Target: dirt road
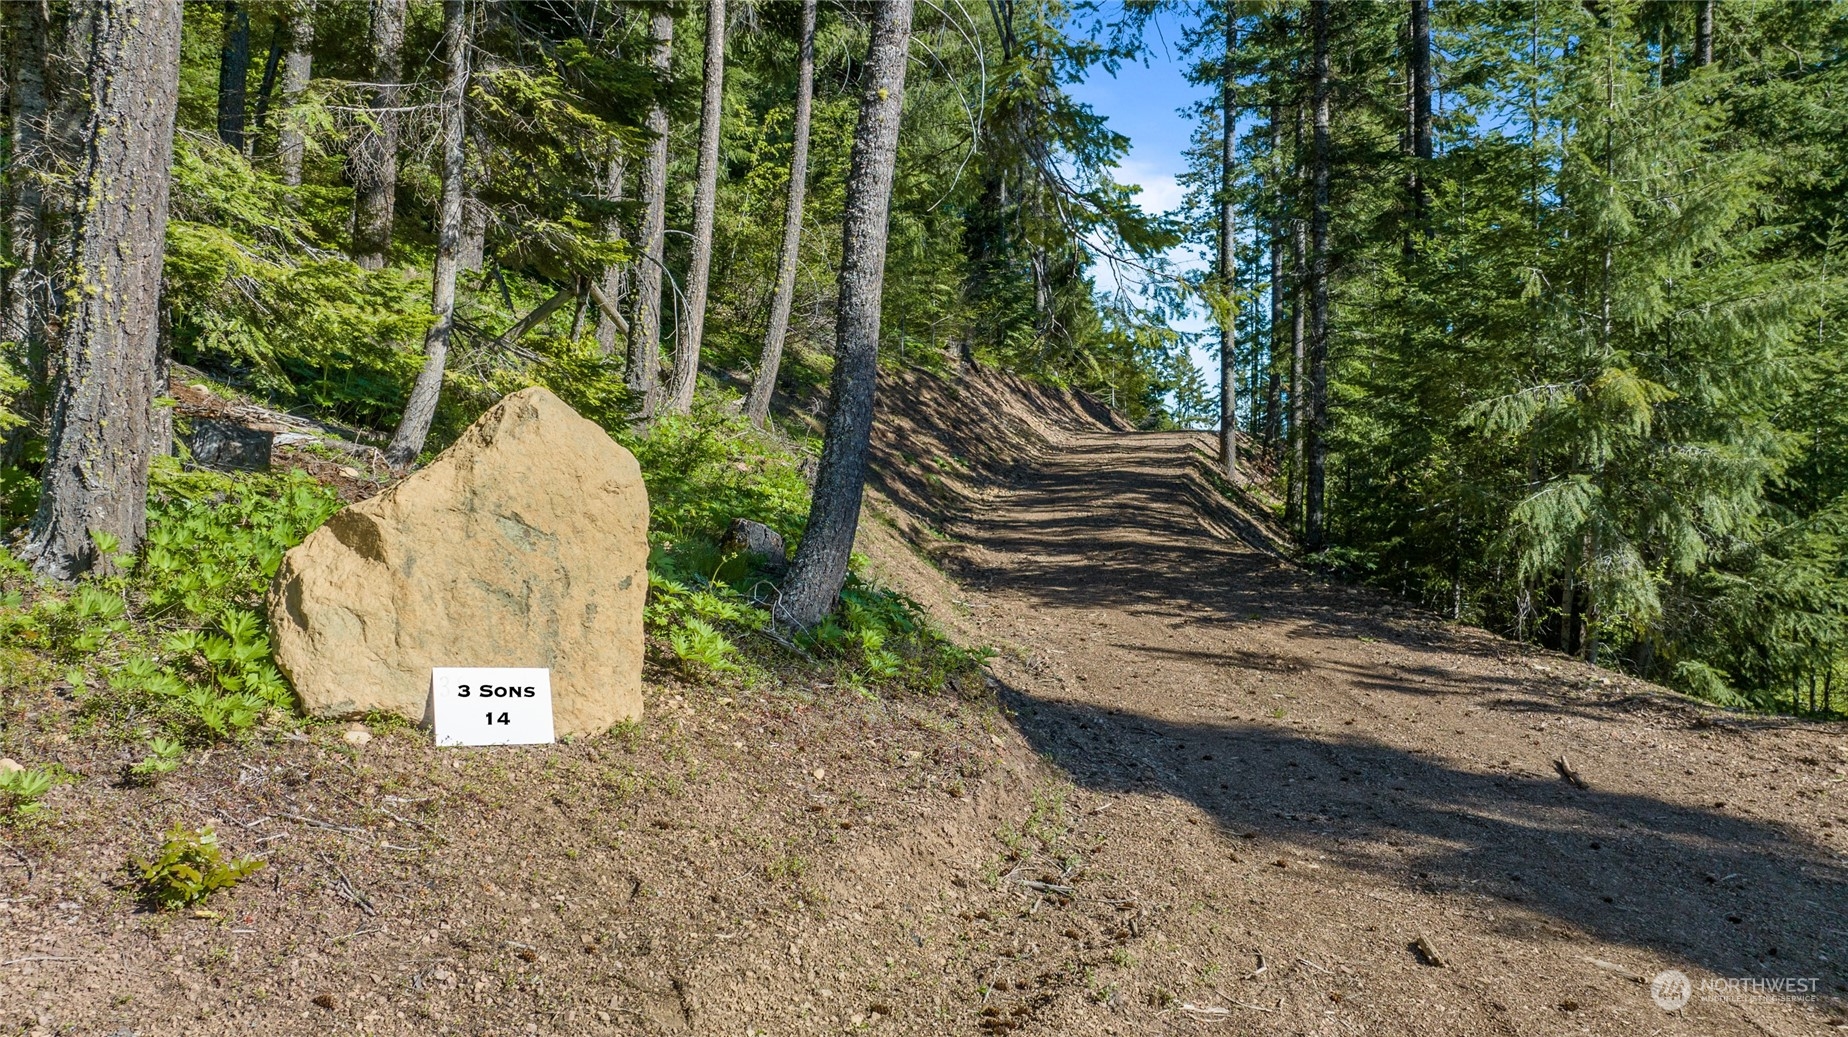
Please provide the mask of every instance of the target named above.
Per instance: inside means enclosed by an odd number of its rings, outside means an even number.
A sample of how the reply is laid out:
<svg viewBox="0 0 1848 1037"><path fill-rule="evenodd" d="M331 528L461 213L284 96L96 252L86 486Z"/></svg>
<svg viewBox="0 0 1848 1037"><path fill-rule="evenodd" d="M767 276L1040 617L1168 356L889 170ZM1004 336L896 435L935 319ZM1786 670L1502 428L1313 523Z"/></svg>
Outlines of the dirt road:
<svg viewBox="0 0 1848 1037"><path fill-rule="evenodd" d="M1848 961L1848 733L1837 727L1729 717L1687 707L1644 685L1399 608L1373 593L1330 585L1238 542L1202 517L1190 484L1201 436L1076 434L962 522L982 630L1016 650L994 667L1022 734L1087 792L1070 841L1089 848L1077 887L1105 886L1151 910L1156 939L1118 982L1166 1011L1156 1029L1192 1033L1196 1020L1231 1019L1239 1032L1435 1034L1814 1033L1842 1025ZM1146 1032L1109 1011L1120 990L1041 1007L1033 1033ZM1652 1003L1650 980L1671 968L1691 976L1692 999L1677 1013ZM1782 1000L1765 992L1780 980L1803 1000ZM1586 787L1567 782L1554 765L1561 757ZM1702 981L1734 979L1725 996Z"/></svg>
<svg viewBox="0 0 1848 1037"><path fill-rule="evenodd" d="M42 823L0 831L0 1034L59 1035L722 1035L726 1037L1207 1034L1812 1034L1842 1026L1848 952L1848 732L1818 725L1729 716L1316 579L1240 542L1241 521L1200 477L1197 436L1104 433L1111 419L1081 399L996 376L902 376L885 398L905 402L882 420L874 515L861 546L946 622L996 647L989 693L879 694L817 682L810 670L690 680L660 659L649 669L644 725L546 747L437 748L407 725L292 727L194 754L157 784L120 780L133 749L87 725L69 698L39 685L0 688L0 732L10 756L63 768ZM149 854L170 825L214 825L228 854L261 856L265 869L200 912L145 911L127 862ZM1650 982L1665 969L1687 974L1692 997L1676 1012L1653 1003ZM1555 773L1562 756L1585 788Z"/></svg>

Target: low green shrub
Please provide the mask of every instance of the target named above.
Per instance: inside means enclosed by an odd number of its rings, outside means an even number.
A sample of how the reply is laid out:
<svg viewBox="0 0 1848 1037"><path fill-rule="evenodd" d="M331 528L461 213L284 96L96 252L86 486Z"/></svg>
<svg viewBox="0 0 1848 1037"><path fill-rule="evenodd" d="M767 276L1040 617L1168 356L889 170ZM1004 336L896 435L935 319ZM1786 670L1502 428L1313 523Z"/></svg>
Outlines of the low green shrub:
<svg viewBox="0 0 1848 1037"><path fill-rule="evenodd" d="M129 778L140 783L151 783L160 776L170 773L178 767L183 753L183 744L176 739L156 737L148 741L149 754L140 761L125 768Z"/></svg>
<svg viewBox="0 0 1848 1037"><path fill-rule="evenodd" d="M137 557L121 555L107 538L99 538L98 549L115 560L114 572L90 575L69 589L40 584L11 556L0 557L0 577L17 584L0 593L0 640L26 651L5 661L18 677L61 675L71 686L83 715L94 721L131 725L156 740L210 742L246 733L266 717L287 714L293 697L270 658L271 645L258 610L283 554L339 507L335 494L302 473L239 476L183 471L164 458L152 471L147 536ZM156 753L155 762L178 757Z"/></svg>
<svg viewBox="0 0 1848 1037"><path fill-rule="evenodd" d="M0 819L9 824L18 824L33 818L43 809L41 799L57 782L56 776L51 771L27 768L14 770L0 770Z"/></svg>
<svg viewBox="0 0 1848 1037"><path fill-rule="evenodd" d="M264 861L248 858L226 862L214 830L209 826L195 830L188 830L177 824L166 834L159 854L152 860L136 859L130 864L138 874L145 902L155 910L170 911L198 904L218 890L230 888L264 866Z"/></svg>

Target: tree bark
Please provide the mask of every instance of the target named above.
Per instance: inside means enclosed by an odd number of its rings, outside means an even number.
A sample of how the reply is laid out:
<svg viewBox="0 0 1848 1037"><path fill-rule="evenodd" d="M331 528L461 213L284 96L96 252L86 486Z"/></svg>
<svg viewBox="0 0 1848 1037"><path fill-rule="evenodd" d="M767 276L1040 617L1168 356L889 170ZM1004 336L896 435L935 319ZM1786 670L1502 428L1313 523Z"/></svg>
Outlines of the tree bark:
<svg viewBox="0 0 1848 1037"><path fill-rule="evenodd" d="M1715 0L1699 0L1696 16L1695 64L1701 68L1713 63Z"/></svg>
<svg viewBox="0 0 1848 1037"><path fill-rule="evenodd" d="M1329 325L1329 199L1332 156L1331 131L1329 46L1329 0L1311 0L1311 14L1313 41L1313 126L1309 322L1309 409L1307 486L1305 492L1305 542L1311 551L1322 549L1326 539L1325 493L1327 449L1327 360Z"/></svg>
<svg viewBox="0 0 1848 1037"><path fill-rule="evenodd" d="M1291 469L1286 491L1286 524L1293 532L1301 529L1306 482L1308 406L1307 393L1307 350L1305 293L1307 285L1306 254L1306 227L1302 219L1292 219L1292 228L1290 415L1289 439L1291 455Z"/></svg>
<svg viewBox="0 0 1848 1037"><path fill-rule="evenodd" d="M572 298L573 292L572 288L562 288L504 331L491 342L490 349L501 350L510 348L535 327L553 314Z"/></svg>
<svg viewBox="0 0 1848 1037"><path fill-rule="evenodd" d="M723 81L726 26L726 0L708 0L703 77L703 95L696 172L693 237L687 279L687 311L684 333L677 338L670 386L663 407L667 414L684 414L690 411L696 385L708 292L716 205L717 171L723 98Z"/></svg>
<svg viewBox="0 0 1848 1037"><path fill-rule="evenodd" d="M159 351L159 299L169 196L169 173L178 93L181 5L178 0L93 0L80 15L89 21L89 112L78 184L73 271L77 283L63 332L62 361L51 412L41 498L23 555L40 575L69 580L99 562L94 536L114 537L119 551L135 551L143 537Z"/></svg>
<svg viewBox="0 0 1848 1037"><path fill-rule="evenodd" d="M254 136L265 128L270 103L283 53L282 30L280 26L273 34L267 53L263 74L260 80L258 95L251 122L254 132L246 137L247 153L254 144Z"/></svg>
<svg viewBox="0 0 1848 1037"><path fill-rule="evenodd" d="M486 260L486 236L493 214L479 196L479 187L485 181L492 143L477 120L471 120L465 128L467 142L463 180L461 239L459 245L458 270L476 272L483 270ZM477 38L487 31L486 22L493 17L492 8L480 10L478 17L483 20L475 24L471 32L471 38ZM491 55L477 55L485 64L471 67L471 79L474 67L485 67L488 72L497 67Z"/></svg>
<svg viewBox="0 0 1848 1037"><path fill-rule="evenodd" d="M793 301L804 211L814 72L814 41L816 21L816 0L803 0L799 44L798 83L792 131L793 139L784 227L775 293L758 370L745 405L745 412L752 424L762 429L766 424L778 374Z"/></svg>
<svg viewBox="0 0 1848 1037"><path fill-rule="evenodd" d="M865 71L866 85L852 147L843 218L843 249L838 292L836 359L830 387L830 409L808 523L777 609L781 619L805 627L814 626L832 607L844 583L861 507L875 394L888 223L912 15L912 0L885 0L875 7Z"/></svg>
<svg viewBox="0 0 1848 1037"><path fill-rule="evenodd" d="M422 452L438 404L445 369L447 349L454 325L454 309L462 227L462 198L467 87L469 75L469 12L466 0L444 0L444 45L447 69L443 93L443 165L437 251L434 266L432 308L435 320L425 337L425 358L399 424L385 453L387 461L396 469L408 465Z"/></svg>
<svg viewBox="0 0 1848 1037"><path fill-rule="evenodd" d="M602 318L613 325L617 333L627 337L631 331L627 321L622 315L615 301L609 297L600 289L595 281L586 281L586 288L589 298L599 309Z"/></svg>
<svg viewBox="0 0 1848 1037"><path fill-rule="evenodd" d="M626 381L640 402L641 417L653 417L658 394L664 255L666 181L668 168L668 117L664 100L658 96L647 115L646 127L652 135L647 160L642 170L640 186L644 210L640 231L641 257L637 267L635 314L629 344ZM651 16L650 33L654 46L652 58L658 89L665 92L671 63L673 20L671 12L662 7Z"/></svg>
<svg viewBox="0 0 1848 1037"><path fill-rule="evenodd" d="M7 94L9 149L6 171L6 252L12 263L4 281L4 305L0 307L0 339L21 345L28 384L22 395L5 403L24 423L5 431L0 451L0 465L17 464L29 439L42 425L47 375L46 325L55 309L45 179L53 169L53 139L48 129L47 61L51 31L49 6L38 3L4 4L9 80Z"/></svg>
<svg viewBox="0 0 1848 1037"><path fill-rule="evenodd" d="M1225 300L1220 320L1219 371L1220 376L1219 457L1222 473L1229 478L1236 478L1238 424L1236 354L1236 247L1233 190L1236 167L1236 106L1234 73L1232 63L1236 48L1236 10L1232 3L1225 4L1224 46L1225 55L1221 86L1222 118L1219 195L1218 287Z"/></svg>
<svg viewBox="0 0 1848 1037"><path fill-rule="evenodd" d="M364 269L381 269L385 264L393 229L397 172L398 112L401 101L402 54L406 0L372 0L370 39L374 85L369 122L357 128L350 152L351 179L355 188L351 258Z"/></svg>
<svg viewBox="0 0 1848 1037"><path fill-rule="evenodd" d="M1413 234L1423 235L1426 206L1426 194L1422 175L1425 164L1433 157L1432 124L1431 44L1429 18L1429 0L1410 0L1409 39L1409 67L1410 89L1407 136L1407 146L1410 165L1408 184L1413 230L1407 237L1407 251L1414 249Z"/></svg>
<svg viewBox="0 0 1848 1037"><path fill-rule="evenodd" d="M619 146L613 144L606 164L604 176L604 194L611 202L620 202L624 197L627 161ZM619 306L625 287L625 267L619 264L612 264L604 269L600 276L600 291L604 298ZM607 314L600 312L595 334L601 354L607 357L615 355L620 331L618 323ZM611 240L622 240L625 236L625 228L620 217L613 214L605 221L604 232Z"/></svg>
<svg viewBox="0 0 1848 1037"><path fill-rule="evenodd" d="M1283 428L1281 389L1281 378L1278 368L1285 319L1284 290L1284 244L1285 196L1282 175L1281 155L1282 151L1281 104L1277 99L1278 85L1274 68L1269 71L1273 99L1270 105L1270 174L1273 182L1272 211L1268 225L1269 295L1268 341L1269 378L1266 402L1265 445L1274 469L1279 461L1276 454Z"/></svg>
<svg viewBox="0 0 1848 1037"><path fill-rule="evenodd" d="M217 100L217 134L224 143L241 151L245 143L246 97L250 57L248 11L233 0L224 7L224 34L220 57L220 69Z"/></svg>
<svg viewBox="0 0 1848 1037"><path fill-rule="evenodd" d="M287 30L288 36L282 76L282 98L284 110L279 131L278 155L283 183L289 186L300 186L305 142L293 107L299 100L311 79L315 0L300 0L290 11Z"/></svg>

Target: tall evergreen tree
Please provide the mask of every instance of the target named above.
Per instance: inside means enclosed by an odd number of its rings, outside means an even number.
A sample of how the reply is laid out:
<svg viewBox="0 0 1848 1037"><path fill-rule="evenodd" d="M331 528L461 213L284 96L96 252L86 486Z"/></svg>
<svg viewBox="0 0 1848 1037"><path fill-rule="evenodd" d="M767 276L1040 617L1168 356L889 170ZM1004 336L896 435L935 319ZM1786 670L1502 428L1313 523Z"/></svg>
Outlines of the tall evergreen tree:
<svg viewBox="0 0 1848 1037"><path fill-rule="evenodd" d="M1221 296L1219 320L1219 462L1226 476L1235 478L1238 468L1237 437L1238 433L1236 331L1238 317L1236 235L1234 190L1237 166L1236 149L1238 117L1234 60L1237 49L1237 20L1235 6L1229 2L1221 16L1223 23L1224 55L1220 72L1221 119L1217 216L1218 230L1217 255L1217 291Z"/></svg>
<svg viewBox="0 0 1848 1037"><path fill-rule="evenodd" d="M702 82L703 90L695 182L694 213L690 258L686 280L687 311L685 324L676 340L672 378L662 407L667 414L684 414L690 410L696 385L705 325L717 195L720 133L724 102L723 81L724 77L727 11L725 0L708 0Z"/></svg>
<svg viewBox="0 0 1848 1037"><path fill-rule="evenodd" d="M432 313L435 318L424 340L424 361L385 455L394 468L408 465L422 452L440 396L450 343L455 323L456 285L459 266L462 229L462 205L469 73L470 13L467 0L444 0L444 54L447 67L443 91L441 191L437 246L432 283Z"/></svg>
<svg viewBox="0 0 1848 1037"><path fill-rule="evenodd" d="M645 127L652 136L640 179L643 214L638 236L641 252L637 265L635 315L632 321L627 366L627 384L640 400L642 417L652 416L657 403L665 262L665 217L668 170L668 112L665 98L656 97L649 110ZM658 78L665 81L670 73L674 22L672 11L664 6L650 16L651 65Z"/></svg>
<svg viewBox="0 0 1848 1037"><path fill-rule="evenodd" d="M889 214L905 84L912 17L912 0L880 0L874 9L864 73L864 85L846 189L835 364L830 386L830 411L807 525L778 607L779 618L802 627L814 626L833 606L844 583L861 509L875 394Z"/></svg>
<svg viewBox="0 0 1848 1037"><path fill-rule="evenodd" d="M301 99L311 79L313 57L315 0L295 0L288 10L286 53L283 62L282 95L285 111L278 137L278 156L283 184L291 186L300 186L305 146L303 132L293 108Z"/></svg>
<svg viewBox="0 0 1848 1037"><path fill-rule="evenodd" d="M220 54L217 130L219 137L229 146L240 151L244 149L248 81L250 61L250 23L248 10L234 0L226 0L223 10L224 34Z"/></svg>
<svg viewBox="0 0 1848 1037"><path fill-rule="evenodd" d="M1313 103L1313 147L1310 160L1311 181L1308 304L1308 332L1306 442L1307 464L1304 493L1305 544L1313 551L1324 546L1326 539L1326 476L1328 445L1328 375L1330 245L1330 184L1333 160L1332 146L1329 0L1311 0L1310 17L1313 41L1311 84Z"/></svg>
<svg viewBox="0 0 1848 1037"><path fill-rule="evenodd" d="M370 34L372 86L370 111L356 130L349 150L349 169L354 188L353 234L350 255L362 268L378 269L384 266L394 226L399 144L398 137L399 113L403 91L401 83L406 0L370 0Z"/></svg>
<svg viewBox="0 0 1848 1037"><path fill-rule="evenodd" d="M176 0L99 0L80 12L89 46L84 67L89 87L74 243L73 281L80 286L65 315L43 472L43 490L23 555L41 575L68 580L108 559L111 551L135 551L143 535L155 412L159 344L158 311L169 195L169 167L178 95L181 4Z"/></svg>
<svg viewBox="0 0 1848 1037"><path fill-rule="evenodd" d="M795 292L808 172L809 137L814 87L814 51L816 20L816 0L803 0L799 32L797 89L792 127L793 141L782 241L780 245L775 289L762 352L744 411L755 426L765 426L777 378Z"/></svg>

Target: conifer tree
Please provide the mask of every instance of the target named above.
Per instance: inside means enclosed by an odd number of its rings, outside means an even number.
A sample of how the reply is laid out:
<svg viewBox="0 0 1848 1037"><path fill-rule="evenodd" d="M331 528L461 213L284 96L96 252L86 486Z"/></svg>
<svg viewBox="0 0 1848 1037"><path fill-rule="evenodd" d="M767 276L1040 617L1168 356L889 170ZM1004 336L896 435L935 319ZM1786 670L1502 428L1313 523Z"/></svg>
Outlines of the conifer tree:
<svg viewBox="0 0 1848 1037"><path fill-rule="evenodd" d="M299 102L311 79L313 55L315 0L295 0L288 10L286 52L283 62L282 97L285 111L278 137L278 153L282 182L289 186L300 186L305 143L299 120L291 109Z"/></svg>
<svg viewBox="0 0 1848 1037"><path fill-rule="evenodd" d="M169 165L178 99L181 6L178 0L99 0L80 12L87 41L88 114L83 128L84 156L79 170L72 277L79 287L66 314L51 405L40 501L22 555L40 575L69 580L122 552L135 552L144 534L149 465L151 460L159 362L158 315L170 181Z"/></svg>
<svg viewBox="0 0 1848 1037"><path fill-rule="evenodd" d="M398 138L406 0L370 0L370 54L373 79L370 110L356 130L350 148L349 163L354 192L352 259L365 269L380 269L385 263L394 225L399 143Z"/></svg>
<svg viewBox="0 0 1848 1037"><path fill-rule="evenodd" d="M662 406L667 414L684 414L690 410L696 385L707 309L717 195L720 132L724 103L723 87L727 17L725 0L707 0L703 82L703 90L695 182L694 217L690 258L686 281L687 309L685 324L676 341L672 377Z"/></svg>
<svg viewBox="0 0 1848 1037"><path fill-rule="evenodd" d="M647 156L639 179L643 213L638 235L641 253L637 263L635 315L632 321L627 362L627 385L641 401L640 415L651 418L657 403L665 262L665 219L668 167L668 116L665 98L658 97L651 103L645 126L651 136ZM650 16L651 66L658 80L666 81L670 71L674 22L672 10L664 5Z"/></svg>
<svg viewBox="0 0 1848 1037"><path fill-rule="evenodd" d="M782 241L780 245L775 290L762 352L744 410L753 424L761 428L767 421L793 304L800 249L808 167L809 136L814 86L815 0L803 0L799 32L797 89L792 127L793 140Z"/></svg>
<svg viewBox="0 0 1848 1037"><path fill-rule="evenodd" d="M432 313L435 318L424 340L424 361L386 453L386 460L395 467L407 466L422 452L440 396L455 321L456 285L460 259L470 37L470 14L467 0L444 0L444 54L447 67L443 92L441 191L437 248L432 283Z"/></svg>
<svg viewBox="0 0 1848 1037"><path fill-rule="evenodd" d="M1225 475L1236 478L1238 468L1237 437L1238 432L1236 333L1238 315L1234 183L1237 166L1236 147L1238 116L1233 60L1237 49L1237 17L1233 5L1228 3L1221 15L1223 23L1224 54L1220 71L1221 114L1217 219L1217 290L1221 297L1219 321L1219 461Z"/></svg>
<svg viewBox="0 0 1848 1037"><path fill-rule="evenodd" d="M874 403L890 205L906 77L912 17L912 0L882 0L875 6L865 65L865 79L846 190L835 365L830 385L830 411L807 525L777 608L778 618L802 627L814 626L833 606L845 581L861 508Z"/></svg>

